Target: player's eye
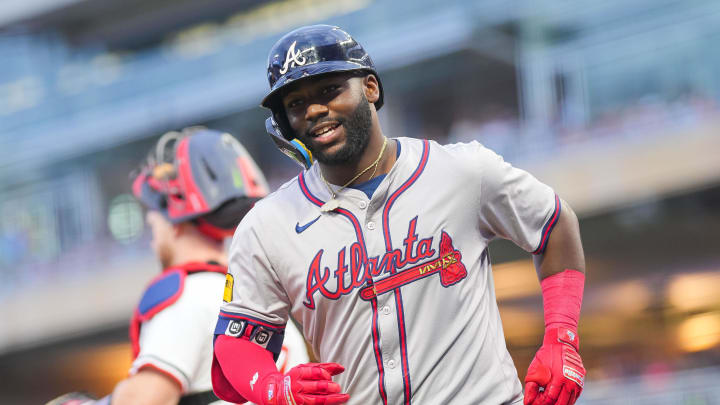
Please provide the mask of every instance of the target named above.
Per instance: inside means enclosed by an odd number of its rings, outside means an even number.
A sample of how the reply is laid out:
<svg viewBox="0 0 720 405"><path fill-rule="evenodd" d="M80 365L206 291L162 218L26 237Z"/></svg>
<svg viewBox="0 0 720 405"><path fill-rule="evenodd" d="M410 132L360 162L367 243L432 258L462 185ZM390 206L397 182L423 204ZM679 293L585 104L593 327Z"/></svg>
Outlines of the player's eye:
<svg viewBox="0 0 720 405"><path fill-rule="evenodd" d="M298 107L302 104L302 100L298 98L294 99L292 99L287 102L286 108L291 109L297 108Z"/></svg>
<svg viewBox="0 0 720 405"><path fill-rule="evenodd" d="M338 90L340 86L335 84L330 85L326 86L322 89L322 94L325 95L330 94L337 91Z"/></svg>

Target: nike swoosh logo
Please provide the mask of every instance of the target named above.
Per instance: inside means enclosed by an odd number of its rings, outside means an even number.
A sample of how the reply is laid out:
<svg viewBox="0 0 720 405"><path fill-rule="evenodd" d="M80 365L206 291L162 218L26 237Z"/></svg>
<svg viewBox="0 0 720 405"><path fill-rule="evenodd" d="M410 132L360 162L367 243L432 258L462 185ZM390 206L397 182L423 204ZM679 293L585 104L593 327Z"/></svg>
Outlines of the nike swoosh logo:
<svg viewBox="0 0 720 405"><path fill-rule="evenodd" d="M296 233L300 234L301 233L304 231L314 223L321 217L319 216L313 220L302 226L301 227L299 223L296 223L296 228L295 226Z"/></svg>

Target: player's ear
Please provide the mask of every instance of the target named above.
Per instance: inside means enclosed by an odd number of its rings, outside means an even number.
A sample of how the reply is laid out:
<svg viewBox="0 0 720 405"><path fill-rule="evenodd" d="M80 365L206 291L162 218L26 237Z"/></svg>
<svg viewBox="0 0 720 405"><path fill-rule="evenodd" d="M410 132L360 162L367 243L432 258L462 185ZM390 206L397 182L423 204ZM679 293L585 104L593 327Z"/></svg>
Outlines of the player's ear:
<svg viewBox="0 0 720 405"><path fill-rule="evenodd" d="M378 101L380 94L380 87L377 78L374 74L367 74L363 80L363 86L367 100L372 104Z"/></svg>

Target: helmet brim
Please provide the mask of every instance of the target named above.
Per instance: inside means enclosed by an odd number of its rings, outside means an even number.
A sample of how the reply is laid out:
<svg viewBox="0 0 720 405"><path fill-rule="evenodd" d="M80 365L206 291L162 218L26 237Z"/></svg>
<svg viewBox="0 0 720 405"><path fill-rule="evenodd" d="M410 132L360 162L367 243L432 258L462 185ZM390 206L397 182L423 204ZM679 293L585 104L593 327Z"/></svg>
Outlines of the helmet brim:
<svg viewBox="0 0 720 405"><path fill-rule="evenodd" d="M328 61L311 64L307 66L297 67L283 76L275 82L270 92L262 99L261 106L272 110L279 106L280 100L277 100L277 96L282 88L297 81L322 75L334 73L364 70L374 74L377 78L377 73L373 70L360 64L349 61Z"/></svg>

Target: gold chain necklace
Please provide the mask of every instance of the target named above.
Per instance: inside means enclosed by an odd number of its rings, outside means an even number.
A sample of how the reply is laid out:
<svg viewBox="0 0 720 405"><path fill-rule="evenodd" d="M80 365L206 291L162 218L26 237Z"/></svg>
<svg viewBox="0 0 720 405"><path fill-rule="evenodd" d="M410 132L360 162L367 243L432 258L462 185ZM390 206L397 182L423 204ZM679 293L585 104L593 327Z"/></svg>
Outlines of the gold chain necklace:
<svg viewBox="0 0 720 405"><path fill-rule="evenodd" d="M377 167L382 157L387 145L387 138L385 138L380 152L378 156L373 163L364 169L337 190L333 191L330 185L324 177L321 169L319 168L320 177L323 181L327 187L331 195L331 199L324 204L321 208L321 212L329 212L334 210L339 207L339 203L336 199L338 193L345 189L345 188L351 184L371 168L376 167L372 174L374 175L377 169Z"/></svg>

